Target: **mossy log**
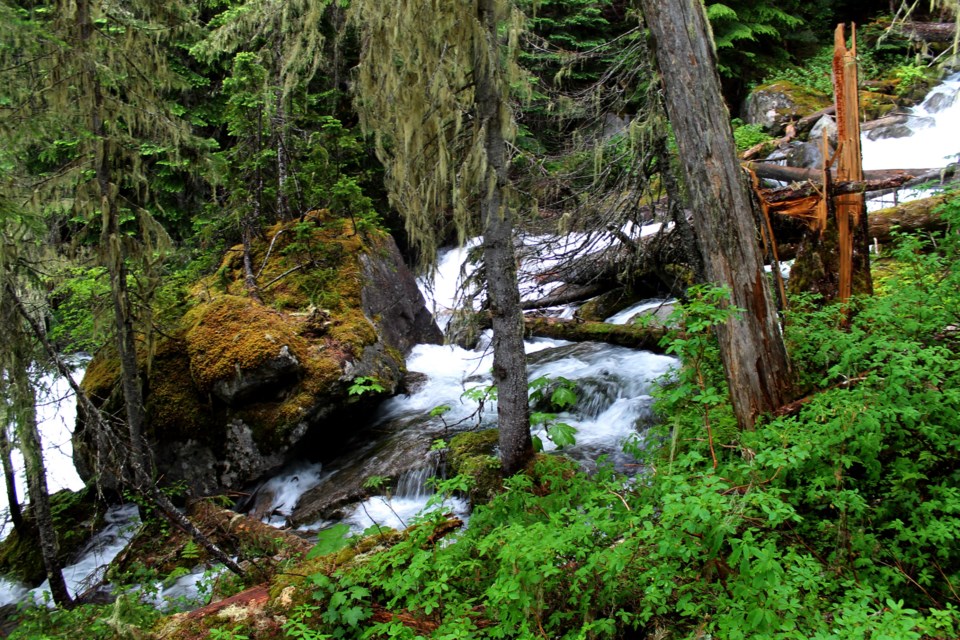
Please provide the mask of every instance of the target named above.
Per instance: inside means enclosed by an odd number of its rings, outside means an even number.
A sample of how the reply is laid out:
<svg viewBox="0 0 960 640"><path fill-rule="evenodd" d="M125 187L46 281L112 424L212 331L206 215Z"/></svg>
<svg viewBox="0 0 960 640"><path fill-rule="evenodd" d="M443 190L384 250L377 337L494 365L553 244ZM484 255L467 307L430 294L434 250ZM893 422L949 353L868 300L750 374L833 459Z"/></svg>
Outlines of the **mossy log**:
<svg viewBox="0 0 960 640"><path fill-rule="evenodd" d="M871 240L881 244L890 242L893 232L903 233L930 232L942 231L946 229L946 223L934 210L949 199L947 195L938 195L910 202L869 213L869 235Z"/></svg>
<svg viewBox="0 0 960 640"><path fill-rule="evenodd" d="M527 336L536 336L575 341L596 341L659 353L665 352L660 342L665 334L664 327L646 327L631 325L617 325L600 322L583 322L553 318L525 318L525 332Z"/></svg>

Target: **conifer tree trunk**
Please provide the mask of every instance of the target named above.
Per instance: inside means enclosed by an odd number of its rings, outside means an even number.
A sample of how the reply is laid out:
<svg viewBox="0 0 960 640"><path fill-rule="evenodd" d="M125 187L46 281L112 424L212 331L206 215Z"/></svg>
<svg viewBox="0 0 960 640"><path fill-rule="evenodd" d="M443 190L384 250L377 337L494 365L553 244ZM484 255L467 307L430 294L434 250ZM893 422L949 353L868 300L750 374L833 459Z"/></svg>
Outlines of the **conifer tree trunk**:
<svg viewBox="0 0 960 640"><path fill-rule="evenodd" d="M478 18L486 27L489 45L478 50L479 58L474 65L478 116L485 130L485 148L487 159L486 187L482 195L481 209L483 236L483 252L487 275L487 288L492 318L493 340L493 379L498 391L498 422L501 465L505 475L512 475L521 469L534 456L530 432L526 365L523 341L523 319L518 288L516 259L513 242L512 210L501 196L507 185L507 151L503 131L503 97L493 72L498 62L494 0L481 0L478 6Z"/></svg>
<svg viewBox="0 0 960 640"><path fill-rule="evenodd" d="M2 467L10 517L15 529L23 531L23 516L16 489L16 478L11 460L12 447L7 429L10 422L6 414L0 424L0 463ZM9 405L5 409L5 413L9 412Z"/></svg>
<svg viewBox="0 0 960 640"><path fill-rule="evenodd" d="M695 236L703 258L706 280L730 287L731 302L745 311L716 329L737 421L742 429L752 429L758 416L784 404L789 383L789 367L770 287L763 270L752 209L751 195L738 162L727 109L722 99L710 29L701 0L641 0L643 14L655 40L655 52L665 89L667 109L675 134L693 210Z"/></svg>
<svg viewBox="0 0 960 640"><path fill-rule="evenodd" d="M42 558L54 603L63 607L72 607L73 600L68 591L58 559L58 541L51 514L45 468L40 440L37 428L36 399L23 354L19 354L20 362L8 370L12 382L13 402L20 448L24 458L26 478L31 510L36 522Z"/></svg>
<svg viewBox="0 0 960 640"><path fill-rule="evenodd" d="M129 451L124 455L126 480L134 489L157 505L166 518L189 534L215 558L236 574L244 576L243 570L175 508L169 498L158 489L152 477L149 450L144 438L146 415L137 356L132 306L127 281L126 253L119 225L116 189L111 173L111 143L103 121L104 105L103 89L94 66L89 63L84 70L86 88L91 94L89 119L94 142L95 178L99 191L102 218L101 249L109 278L126 419ZM81 47L90 48L94 31L89 0L78 0L76 7L76 20ZM7 287L19 311L63 373L65 367L46 339L42 330L25 310L13 291ZM97 423L106 423L66 372L73 389L78 395L78 405L84 397L83 407L96 413Z"/></svg>

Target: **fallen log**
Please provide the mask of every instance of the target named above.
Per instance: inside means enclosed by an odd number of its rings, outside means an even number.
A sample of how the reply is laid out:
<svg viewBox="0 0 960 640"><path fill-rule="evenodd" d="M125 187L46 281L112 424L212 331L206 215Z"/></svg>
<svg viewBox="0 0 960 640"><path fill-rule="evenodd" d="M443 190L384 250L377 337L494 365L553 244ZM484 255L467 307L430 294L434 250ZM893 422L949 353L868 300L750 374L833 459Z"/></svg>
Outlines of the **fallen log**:
<svg viewBox="0 0 960 640"><path fill-rule="evenodd" d="M889 189L898 189L913 179L909 173L884 179L872 180L837 182L832 185L831 191L833 195L879 191ZM820 188L815 183L807 182L806 183L773 189L766 189L761 192L767 204L774 204L816 195L820 194Z"/></svg>
<svg viewBox="0 0 960 640"><path fill-rule="evenodd" d="M938 215L934 213L934 209L948 200L947 196L942 194L923 199L905 203L892 207L876 211L869 214L869 236L871 241L880 244L890 243L894 231L902 233L931 232L944 231L947 227L946 222Z"/></svg>
<svg viewBox="0 0 960 640"><path fill-rule="evenodd" d="M930 23L910 21L898 24L894 28L895 31L911 39L926 42L936 42L941 43L953 41L955 37L957 24L953 22L944 22Z"/></svg>
<svg viewBox="0 0 960 640"><path fill-rule="evenodd" d="M744 167L755 173L760 178L791 182L799 182L810 181L816 183L821 182L822 170L818 169L808 169L778 165L769 163L751 161L742 163ZM864 181L886 180L904 176L909 176L908 180L923 175L939 175L941 169L922 168L924 169L864 170Z"/></svg>
<svg viewBox="0 0 960 640"><path fill-rule="evenodd" d="M215 538L233 541L235 548L257 550L262 552L274 549L287 557L307 552L314 545L306 540L288 531L281 530L225 508L217 506L207 500L200 500L193 504L190 510L191 516L208 530L212 530Z"/></svg>
<svg viewBox="0 0 960 640"><path fill-rule="evenodd" d="M525 318L525 337L546 337L574 341L593 341L640 349L662 354L666 350L659 344L666 331L663 327L644 327L633 325L616 325L600 322L583 322L553 318Z"/></svg>
<svg viewBox="0 0 960 640"><path fill-rule="evenodd" d="M524 311L564 305L580 302L604 293L617 286L611 283L598 283L585 285L569 284L563 285L550 294L535 300L523 302L521 306Z"/></svg>

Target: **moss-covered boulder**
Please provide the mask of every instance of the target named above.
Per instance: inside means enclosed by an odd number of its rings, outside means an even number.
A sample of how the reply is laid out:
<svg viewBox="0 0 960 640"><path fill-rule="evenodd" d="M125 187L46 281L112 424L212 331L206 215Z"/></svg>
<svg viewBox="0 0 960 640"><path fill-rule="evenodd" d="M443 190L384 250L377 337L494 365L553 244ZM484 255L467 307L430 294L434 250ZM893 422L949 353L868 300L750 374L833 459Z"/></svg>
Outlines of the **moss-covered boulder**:
<svg viewBox="0 0 960 640"><path fill-rule="evenodd" d="M449 444L449 462L452 475L466 475L473 480L469 495L470 500L473 505L486 504L502 490L502 478L499 460L495 455L498 442L498 432L495 428L483 431L462 433L452 438Z"/></svg>
<svg viewBox="0 0 960 640"><path fill-rule="evenodd" d="M184 481L197 496L241 487L296 456L324 457L322 451L303 451L304 442L334 447L355 429L351 414L368 408L375 399L396 392L402 381L405 352L414 344L442 340L411 274L390 235L374 231L359 234L350 222L319 211L298 222L275 225L252 248L252 261L258 271L259 300L244 287L242 246L230 249L215 274L193 285L183 314L173 328L165 330L150 359L142 353L149 434L159 473L168 482ZM96 401L117 412L123 409L118 389L119 369L116 357L106 348L90 362L82 385ZM99 477L110 485L111 469L98 466L93 439L80 421L74 439L75 461L82 478ZM367 394L349 393L356 380L365 381Z"/></svg>
<svg viewBox="0 0 960 640"><path fill-rule="evenodd" d="M743 119L748 124L759 124L773 134L780 134L786 124L830 106L833 98L787 81L778 81L773 83L759 86L750 93L743 107Z"/></svg>

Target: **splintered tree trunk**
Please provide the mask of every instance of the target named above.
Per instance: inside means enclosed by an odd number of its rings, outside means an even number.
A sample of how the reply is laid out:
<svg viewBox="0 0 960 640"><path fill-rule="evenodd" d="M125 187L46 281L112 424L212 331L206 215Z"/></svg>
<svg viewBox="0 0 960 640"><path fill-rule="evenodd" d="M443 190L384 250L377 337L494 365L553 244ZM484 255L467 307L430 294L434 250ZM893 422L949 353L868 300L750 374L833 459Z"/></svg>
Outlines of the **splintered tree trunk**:
<svg viewBox="0 0 960 640"><path fill-rule="evenodd" d="M825 301L836 299L846 301L853 294L872 294L872 281L870 268L868 223L864 194L855 192L838 195L821 203L827 210L820 218L820 226L806 233L798 249L789 284L790 292L813 292L821 295ZM843 24L838 26L835 32L835 46L833 66L838 135L836 180L843 182L862 182L864 178L861 158L858 90L855 40L852 48L847 49Z"/></svg>
<svg viewBox="0 0 960 640"><path fill-rule="evenodd" d="M533 455L532 441L530 432L526 365L523 341L523 320L518 287L516 262L512 233L512 211L501 195L507 180L507 151L503 131L503 99L494 73L497 63L496 25L493 0L480 0L477 14L491 41L487 47L478 47L479 51L488 51L474 63L477 109L486 134L487 182L482 198L483 249L493 330L493 380L498 390L498 422L501 465L505 475L511 475L523 468Z"/></svg>
<svg viewBox="0 0 960 640"><path fill-rule="evenodd" d="M696 240L703 260L707 280L729 287L732 303L745 311L716 329L735 413L741 428L752 429L758 416L784 404L789 378L789 368L770 285L762 267L751 205L751 194L738 161L726 106L722 100L709 28L701 0L641 0L643 12L655 40L655 52L665 88L667 111L674 129L693 210Z"/></svg>

